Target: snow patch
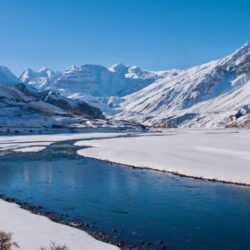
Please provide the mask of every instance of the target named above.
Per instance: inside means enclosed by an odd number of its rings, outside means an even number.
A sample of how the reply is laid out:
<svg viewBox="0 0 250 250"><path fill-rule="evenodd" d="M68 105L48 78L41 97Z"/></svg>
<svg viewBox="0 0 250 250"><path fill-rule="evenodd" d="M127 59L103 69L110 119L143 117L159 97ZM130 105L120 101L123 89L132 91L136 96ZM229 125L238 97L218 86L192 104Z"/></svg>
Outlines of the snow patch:
<svg viewBox="0 0 250 250"><path fill-rule="evenodd" d="M0 200L0 230L12 233L13 241L17 242L20 248L16 248L14 249L27 250L38 250L42 247L49 247L51 242L54 242L60 245L66 245L72 250L117 250L120 248L99 241L95 239L91 236L85 232L71 227L56 223L43 216L33 214L19 207L18 205Z"/></svg>

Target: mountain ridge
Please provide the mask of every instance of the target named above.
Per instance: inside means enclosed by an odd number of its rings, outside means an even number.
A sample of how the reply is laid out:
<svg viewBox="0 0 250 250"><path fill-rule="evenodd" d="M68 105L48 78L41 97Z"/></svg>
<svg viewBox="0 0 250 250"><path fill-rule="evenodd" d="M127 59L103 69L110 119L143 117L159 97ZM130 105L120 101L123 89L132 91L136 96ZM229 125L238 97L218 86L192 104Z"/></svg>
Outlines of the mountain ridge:
<svg viewBox="0 0 250 250"><path fill-rule="evenodd" d="M83 93L98 97L117 96L123 96L138 90L148 85L157 79L164 76L164 72L147 71L137 66L129 66L122 64L116 64L108 68L101 65L89 64L85 64L80 66L73 65L67 68L62 72L55 72L50 69L35 71L28 69L23 72L19 78L20 82L30 85L40 90L48 89L49 88L60 92L64 95L70 95L78 93Z"/></svg>
<svg viewBox="0 0 250 250"><path fill-rule="evenodd" d="M117 121L124 120L139 123L148 126L177 127L217 127L238 126L244 120L248 124L250 109L250 42L248 42L228 56L186 69L180 70L175 69L163 71L148 71L136 66L129 66L122 64L116 64L108 68L100 65L90 64L85 64L81 66L72 65L62 72L57 72L45 67L37 71L26 69L18 79L5 67L0 67L0 81L10 84L23 83L30 90L39 92L50 91L75 102L82 101L100 109L109 117Z"/></svg>
<svg viewBox="0 0 250 250"><path fill-rule="evenodd" d="M177 126L210 127L227 126L231 123L230 117L234 116L242 107L250 104L250 43L248 42L229 56L181 71L177 76L161 79L141 90L125 97L119 108L121 110L115 119L125 119L140 122L146 125L173 127Z"/></svg>

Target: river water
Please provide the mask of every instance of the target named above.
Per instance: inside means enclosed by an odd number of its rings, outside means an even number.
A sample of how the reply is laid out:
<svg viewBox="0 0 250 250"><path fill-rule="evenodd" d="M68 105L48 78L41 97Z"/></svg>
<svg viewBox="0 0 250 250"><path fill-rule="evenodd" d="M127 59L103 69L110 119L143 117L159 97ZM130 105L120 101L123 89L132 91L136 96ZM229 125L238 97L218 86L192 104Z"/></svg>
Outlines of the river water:
<svg viewBox="0 0 250 250"><path fill-rule="evenodd" d="M18 153L0 157L0 193L8 197L17 199L35 206L40 206L59 215L63 214L67 216L68 221L80 220L90 225L94 225L97 230L105 233L113 239L121 240L130 245L134 244L140 249L219 249L250 249L250 188L181 177L155 171L135 169L82 157L76 154L77 147L71 141L55 143L42 152L34 153Z"/></svg>

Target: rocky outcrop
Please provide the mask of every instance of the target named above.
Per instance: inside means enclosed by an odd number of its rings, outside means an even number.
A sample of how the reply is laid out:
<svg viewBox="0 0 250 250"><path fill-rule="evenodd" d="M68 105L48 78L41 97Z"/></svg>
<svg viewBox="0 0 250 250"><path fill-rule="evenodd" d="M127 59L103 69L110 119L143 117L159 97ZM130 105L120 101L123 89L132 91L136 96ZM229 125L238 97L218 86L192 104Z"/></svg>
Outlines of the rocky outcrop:
<svg viewBox="0 0 250 250"><path fill-rule="evenodd" d="M23 84L17 84L17 89L18 89L24 93L29 96L45 102L60 108L66 112L86 117L90 119L105 119L104 115L102 113L98 108L90 106L90 105L82 101L76 100L67 99L52 91L47 90L39 92L30 90Z"/></svg>

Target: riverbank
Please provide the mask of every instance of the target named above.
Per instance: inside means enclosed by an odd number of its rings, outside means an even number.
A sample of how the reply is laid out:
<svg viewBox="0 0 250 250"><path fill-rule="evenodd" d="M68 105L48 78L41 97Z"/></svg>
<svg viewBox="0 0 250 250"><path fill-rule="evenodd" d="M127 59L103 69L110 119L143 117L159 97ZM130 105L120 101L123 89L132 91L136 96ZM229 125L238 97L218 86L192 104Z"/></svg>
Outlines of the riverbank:
<svg viewBox="0 0 250 250"><path fill-rule="evenodd" d="M136 137L116 138L105 139L86 141L79 141L74 145L89 147L78 150L78 154L87 157L139 168L156 170L194 178L244 185L250 185L250 130L182 130L178 129L158 134L150 134Z"/></svg>
<svg viewBox="0 0 250 250"><path fill-rule="evenodd" d="M72 226L82 230L98 240L124 248L128 246L139 246L150 246L154 248L176 246L186 247L203 246L205 240L207 245L224 247L231 246L245 246L249 243L245 234L248 230L249 209L245 205L249 190L250 189L233 185L226 185L187 178L182 178L149 170L138 170L107 163L102 160L96 161L75 154L77 150L88 150L93 148L80 149L86 144L99 143L106 141L115 141L120 142L125 139L132 139L132 141L143 141L145 147L151 148L145 156L146 159L160 150L167 150L163 142L175 137L180 137L184 147L186 142L183 138L193 138L194 146L198 136L204 143L213 145L215 138L229 138L237 144L240 138L247 138L247 131L228 130L216 131L169 130L162 133L133 134L128 135L114 134L90 134L70 136L64 141L65 135L35 138L31 136L5 138L1 145L11 143L10 154L1 157L1 193L11 198L5 200L19 204L23 208L36 214L46 216L55 222ZM206 211L202 211L206 200L210 201L205 205L214 219L219 217L223 223L219 223L221 234L215 233L218 224L210 224L211 218L207 218ZM37 147L43 142L45 149L39 152L26 153L33 147ZM127 148L129 155L133 150L137 153L137 142ZM235 221L241 221L240 228L235 228ZM23 153L11 153L17 150L15 143ZM242 154L240 158L248 160L248 154ZM200 218L195 222L193 214ZM63 141L50 145L55 140ZM152 141L151 145L145 143L148 140ZM153 141L157 141L160 146L156 146ZM190 226L194 236L190 236ZM209 235L216 235L211 240ZM237 150L243 149L241 144ZM183 226L186 230L183 236ZM202 234L206 230L206 237ZM46 145L50 138L51 143ZM176 148L177 144L172 145ZM112 143L108 144L113 147Z"/></svg>
<svg viewBox="0 0 250 250"><path fill-rule="evenodd" d="M222 129L218 130L210 129L197 130L187 129L169 129L158 132L150 133L91 133L71 134L6 136L1 136L0 150L0 154L4 154L10 152L37 152L45 149L51 144L59 141L72 140L80 140L74 144L86 148L78 150L78 154L83 156L133 167L156 170L194 178L244 185L250 185L250 130L228 129Z"/></svg>
<svg viewBox="0 0 250 250"><path fill-rule="evenodd" d="M34 214L28 211L23 209L18 205L0 199L0 230L8 233L12 233L12 237L14 242L18 244L19 248L13 247L13 249L34 250L38 250L42 247L49 247L52 241L59 245L64 245L68 246L70 250L76 250L83 249L90 250L88 249L99 250L119 250L119 248L114 246L97 240L85 232L81 230L54 222L46 217L40 215Z"/></svg>
<svg viewBox="0 0 250 250"><path fill-rule="evenodd" d="M128 133L80 133L78 134L74 133L68 134L57 134L49 135L51 134L43 135L23 135L15 136L17 135L7 136L0 136L0 155L10 152L38 152L45 149L50 145L56 142L70 140L87 140L103 138L107 138L119 136L126 136Z"/></svg>

